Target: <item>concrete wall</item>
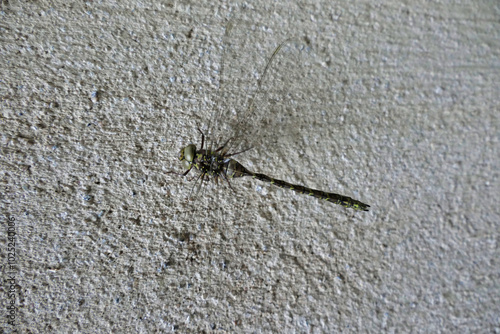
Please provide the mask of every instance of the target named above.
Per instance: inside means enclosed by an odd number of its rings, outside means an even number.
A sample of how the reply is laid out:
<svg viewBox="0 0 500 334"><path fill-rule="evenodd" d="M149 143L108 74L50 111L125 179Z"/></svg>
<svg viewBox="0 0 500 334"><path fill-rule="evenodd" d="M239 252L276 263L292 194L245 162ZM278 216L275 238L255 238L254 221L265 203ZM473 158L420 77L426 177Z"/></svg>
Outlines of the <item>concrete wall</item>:
<svg viewBox="0 0 500 334"><path fill-rule="evenodd" d="M47 1L2 1L0 15L0 138L2 307L0 324L5 332L193 332L500 332L499 281L499 98L499 5L493 1L457 2L401 1L297 2L268 4L264 0L245 5L232 3L148 1L85 2ZM230 139L242 118L254 148L235 157L248 168L280 179L350 196L372 205L369 212L359 212L246 178L201 185L168 171L184 172L176 156L183 145L201 140L198 129ZM262 84L262 91L255 95L256 83L272 51L289 37ZM246 114L250 96L255 96L255 110ZM234 29L224 38L228 23Z"/></svg>

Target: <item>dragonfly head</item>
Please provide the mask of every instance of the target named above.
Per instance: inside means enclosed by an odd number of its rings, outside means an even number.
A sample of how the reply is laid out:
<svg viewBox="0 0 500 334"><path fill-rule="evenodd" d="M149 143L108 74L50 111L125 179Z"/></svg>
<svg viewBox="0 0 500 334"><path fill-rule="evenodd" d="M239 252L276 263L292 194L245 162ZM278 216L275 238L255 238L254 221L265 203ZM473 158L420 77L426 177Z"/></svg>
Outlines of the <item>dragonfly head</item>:
<svg viewBox="0 0 500 334"><path fill-rule="evenodd" d="M183 164L183 168L187 169L191 168L191 165L194 160L196 152L196 146L193 144L189 144L188 146L184 147L180 150L179 159Z"/></svg>

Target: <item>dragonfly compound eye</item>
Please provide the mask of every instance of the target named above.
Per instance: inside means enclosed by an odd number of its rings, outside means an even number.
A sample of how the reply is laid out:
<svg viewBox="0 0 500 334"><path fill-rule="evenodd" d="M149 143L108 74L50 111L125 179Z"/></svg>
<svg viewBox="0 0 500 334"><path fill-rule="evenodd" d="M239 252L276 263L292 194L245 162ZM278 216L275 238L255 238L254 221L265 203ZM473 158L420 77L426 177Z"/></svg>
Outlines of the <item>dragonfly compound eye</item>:
<svg viewBox="0 0 500 334"><path fill-rule="evenodd" d="M183 160L182 162L184 170L185 169L190 169L191 167L191 162L187 161L188 160Z"/></svg>
<svg viewBox="0 0 500 334"><path fill-rule="evenodd" d="M182 149L180 153L180 160L185 160L191 163L193 162L196 152L196 147L194 144L190 144Z"/></svg>

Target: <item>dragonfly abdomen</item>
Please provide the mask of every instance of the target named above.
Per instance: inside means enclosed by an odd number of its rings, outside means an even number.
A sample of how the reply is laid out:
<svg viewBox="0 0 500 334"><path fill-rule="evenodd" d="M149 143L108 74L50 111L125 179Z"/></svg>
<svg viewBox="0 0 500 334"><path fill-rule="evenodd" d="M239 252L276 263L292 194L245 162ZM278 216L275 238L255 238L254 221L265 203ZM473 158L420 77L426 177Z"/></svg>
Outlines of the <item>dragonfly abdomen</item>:
<svg viewBox="0 0 500 334"><path fill-rule="evenodd" d="M257 179L261 181L268 182L272 184L281 188L286 188L299 193L314 197L346 207L356 209L354 210L368 211L369 205L363 203L346 196L341 195L333 193L330 193L306 187L305 186L292 184L285 181L272 178L264 174L258 173L250 173L252 177Z"/></svg>
<svg viewBox="0 0 500 334"><path fill-rule="evenodd" d="M227 164L226 175L231 178L236 177L250 176L261 181L270 183L281 188L289 189L299 193L304 194L350 208L362 211L368 211L369 205L356 200L349 197L333 193L330 193L314 189L299 185L292 184L285 181L272 178L264 174L251 172L235 160L231 159Z"/></svg>

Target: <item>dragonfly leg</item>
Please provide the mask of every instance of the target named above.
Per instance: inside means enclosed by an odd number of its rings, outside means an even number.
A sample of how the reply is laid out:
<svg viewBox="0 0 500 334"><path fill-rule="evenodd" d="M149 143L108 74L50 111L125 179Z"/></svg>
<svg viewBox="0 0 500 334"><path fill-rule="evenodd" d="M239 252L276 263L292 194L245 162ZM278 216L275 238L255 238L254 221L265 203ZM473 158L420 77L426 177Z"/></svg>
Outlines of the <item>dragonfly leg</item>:
<svg viewBox="0 0 500 334"><path fill-rule="evenodd" d="M236 193L236 192L232 186L228 178L225 174L222 174L222 175L224 179L228 184L231 190L235 193Z"/></svg>
<svg viewBox="0 0 500 334"><path fill-rule="evenodd" d="M231 139L230 137L230 139L226 141L223 145L215 150L215 152L218 152L225 148L228 143Z"/></svg>
<svg viewBox="0 0 500 334"><path fill-rule="evenodd" d="M191 169L191 168L189 169L185 172L184 173L180 173L173 171L168 171L164 173L168 174L174 174L180 176L186 176L188 174Z"/></svg>
<svg viewBox="0 0 500 334"><path fill-rule="evenodd" d="M205 174L206 173L201 173L203 174L199 174L198 177L193 177L190 181L196 178L196 180L193 185L189 193L188 198L189 199L190 199L197 184L198 184L197 190L196 193L197 195L200 190L201 186L202 185ZM201 177L201 181L198 183L197 183L200 179Z"/></svg>
<svg viewBox="0 0 500 334"><path fill-rule="evenodd" d="M191 170L192 168L192 164L191 166L187 171L182 174L182 176L186 176ZM176 174L178 174L177 172Z"/></svg>
<svg viewBox="0 0 500 334"><path fill-rule="evenodd" d="M200 133L202 137L201 146L200 150L202 150L204 145L204 136L205 138L204 134L200 129L199 127L198 130Z"/></svg>
<svg viewBox="0 0 500 334"><path fill-rule="evenodd" d="M237 155L243 153L252 149L254 147L250 147L246 149L239 152L228 154L230 155L226 155L224 156L225 158Z"/></svg>

